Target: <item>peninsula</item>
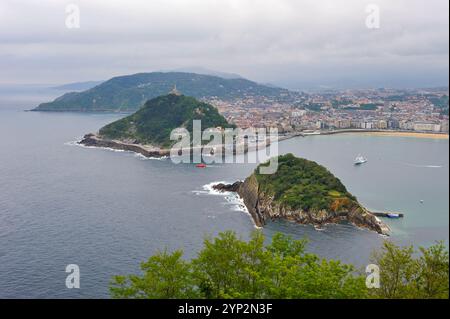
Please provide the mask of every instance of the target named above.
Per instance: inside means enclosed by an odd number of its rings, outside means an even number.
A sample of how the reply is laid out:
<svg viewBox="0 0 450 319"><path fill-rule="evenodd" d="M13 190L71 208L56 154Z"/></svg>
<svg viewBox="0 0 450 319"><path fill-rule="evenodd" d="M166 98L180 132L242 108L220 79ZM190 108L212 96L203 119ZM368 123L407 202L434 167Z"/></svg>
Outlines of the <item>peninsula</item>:
<svg viewBox="0 0 450 319"><path fill-rule="evenodd" d="M285 89L277 88L259 84L242 78L226 79L215 76L191 73L177 72L155 72L151 73L140 73L132 75L115 77L96 86L80 92L70 92L63 95L50 102L41 104L32 111L73 112L136 112L146 101L165 94L175 85L185 94L196 98L209 100L217 98L224 100L240 99L247 96L262 97L273 100L282 98L287 95L296 94Z"/></svg>
<svg viewBox="0 0 450 319"><path fill-rule="evenodd" d="M86 146L104 147L134 152L139 153L147 157L162 157L170 155L170 148L177 142L170 139L171 132L175 129L180 128L184 128L192 134L194 120L200 120L204 128L234 128L234 125L229 124L225 118L219 114L216 108L211 105L199 101L192 97L188 97L180 94L175 90L169 94L155 98L146 102L142 108L133 114L107 125L100 129L98 133L91 133L86 135L79 143Z"/></svg>
<svg viewBox="0 0 450 319"><path fill-rule="evenodd" d="M215 185L214 189L224 192L235 192L239 194L257 226L262 227L270 220L282 219L291 221L301 224L310 224L320 227L326 224L347 221L359 227L366 228L384 235L389 235L389 227L382 222L373 214L362 206L353 195L349 193L341 181L324 167L314 162L289 154L278 157L278 169L276 173L271 175L259 175L259 167L243 182L237 182L231 185L219 184Z"/></svg>

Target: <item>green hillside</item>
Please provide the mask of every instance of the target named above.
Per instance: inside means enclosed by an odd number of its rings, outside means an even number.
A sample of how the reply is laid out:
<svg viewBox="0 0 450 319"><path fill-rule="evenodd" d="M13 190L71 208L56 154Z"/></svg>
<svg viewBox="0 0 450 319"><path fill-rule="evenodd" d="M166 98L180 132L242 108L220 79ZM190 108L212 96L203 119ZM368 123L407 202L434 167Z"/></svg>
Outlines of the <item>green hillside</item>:
<svg viewBox="0 0 450 319"><path fill-rule="evenodd" d="M276 173L271 175L264 175L258 174L259 169L254 170L260 187L260 191L274 195L274 200L293 209L312 210L323 210L338 211L355 202L356 198L350 194L340 180L336 177L324 167L315 162L300 158L296 158L293 154L287 154L278 158L278 169Z"/></svg>
<svg viewBox="0 0 450 319"><path fill-rule="evenodd" d="M174 72L164 73L159 72L155 73L143 73L126 76L115 77L91 89L81 92L73 92L65 94L51 102L40 104L34 111L73 111L94 112L115 111L128 112L135 111L148 100L166 94L176 85L179 91L188 96L192 96L199 99L215 97L226 100L248 96L254 96L274 98L279 98L292 93L288 90L261 85L245 79L226 79L214 76L190 73Z"/></svg>
<svg viewBox="0 0 450 319"><path fill-rule="evenodd" d="M170 138L170 133L177 128L183 127L192 132L193 120L202 120L202 129L216 127L228 128L234 126L229 124L223 116L218 113L217 109L210 105L199 101L194 98L181 95L170 94L155 98L149 101L137 112L129 116L105 126L99 132L101 137L109 139L132 140L136 143L156 145L167 147L174 143Z"/></svg>

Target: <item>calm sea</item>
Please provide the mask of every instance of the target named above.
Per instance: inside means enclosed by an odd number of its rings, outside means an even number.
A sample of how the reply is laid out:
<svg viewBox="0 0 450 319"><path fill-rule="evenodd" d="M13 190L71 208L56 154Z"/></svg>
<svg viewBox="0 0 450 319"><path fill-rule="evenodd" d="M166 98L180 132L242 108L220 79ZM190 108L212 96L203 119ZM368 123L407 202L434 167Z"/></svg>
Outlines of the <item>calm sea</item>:
<svg viewBox="0 0 450 319"><path fill-rule="evenodd" d="M250 174L256 165L215 165L202 171L189 164L175 165L169 160L146 160L133 154L74 146L71 142L124 115L110 114L89 114L23 112L47 97L0 97L0 298L108 298L108 283L113 275L139 272L139 263L160 249L183 249L187 258L193 257L202 245L203 236L233 229L245 239L255 229L249 216L243 212L235 198L211 194L205 185L220 181L234 182ZM391 210L406 213L403 220L387 221L393 230L392 240L400 244L429 245L438 240L449 242L449 141L445 140L357 135L336 135L292 139L281 143L280 153L289 152L316 161L330 169L366 207L376 210ZM269 225L263 230L268 236L281 231L296 237L309 239L309 250L327 258L336 258L362 266L366 265L373 249L379 248L385 238L377 234L348 225L332 225L319 232L312 227L278 222ZM78 264L81 272L81 289L66 289L65 284L67 264ZM370 160L365 166L353 167L353 159L360 153Z"/></svg>

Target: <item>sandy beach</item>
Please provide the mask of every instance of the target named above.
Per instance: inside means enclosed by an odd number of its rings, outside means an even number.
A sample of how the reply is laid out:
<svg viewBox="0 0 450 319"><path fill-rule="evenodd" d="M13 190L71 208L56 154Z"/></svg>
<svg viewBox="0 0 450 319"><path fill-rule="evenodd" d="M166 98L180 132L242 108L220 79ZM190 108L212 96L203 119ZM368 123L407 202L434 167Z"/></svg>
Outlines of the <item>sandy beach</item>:
<svg viewBox="0 0 450 319"><path fill-rule="evenodd" d="M396 132L392 131L394 132L364 132L361 134L374 135L388 136L407 137L421 138L434 139L449 139L449 135L447 134L431 133L411 132Z"/></svg>
<svg viewBox="0 0 450 319"><path fill-rule="evenodd" d="M317 132L308 134L307 132L304 136L313 135L323 135L346 134L356 134L371 135L399 137L425 138L428 139L449 139L449 135L442 133L436 133L405 131L388 131L366 130L350 129L345 130L341 130L329 131Z"/></svg>

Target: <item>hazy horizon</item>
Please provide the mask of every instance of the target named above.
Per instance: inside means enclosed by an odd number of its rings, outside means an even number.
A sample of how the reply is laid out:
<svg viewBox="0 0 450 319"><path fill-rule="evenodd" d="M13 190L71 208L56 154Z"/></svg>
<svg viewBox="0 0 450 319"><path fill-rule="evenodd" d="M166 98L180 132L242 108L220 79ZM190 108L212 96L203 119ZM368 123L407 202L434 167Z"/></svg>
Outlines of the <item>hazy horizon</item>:
<svg viewBox="0 0 450 319"><path fill-rule="evenodd" d="M294 91L303 91L307 92L311 91L327 91L352 89L356 90L387 89L405 90L426 89L449 89L449 84L447 83L441 85L419 86L410 87L406 86L370 86L357 86L353 85L343 86L330 86L323 85L296 87L290 87L267 81L266 82L254 81L255 82L262 85L274 86L288 89ZM98 80L96 79L84 81L49 83L0 83L0 93L4 93L4 90L9 88L16 89L24 89L28 88L39 89L39 88L46 89L65 90L63 86L80 85L92 83L96 86L113 78L113 77L102 80ZM138 73L165 72L183 72L201 74L206 74L201 72L173 71L165 71L155 70L157 71L143 72ZM241 78L252 81L254 80L242 76ZM133 75L135 74L125 74L116 76L124 76Z"/></svg>
<svg viewBox="0 0 450 319"><path fill-rule="evenodd" d="M199 67L216 71L235 74L260 83L267 83L291 89L346 88L423 88L448 86L449 48L449 2L440 0L426 1L422 0L374 1L347 0L339 3L331 0L314 1L274 0L259 1L251 0L192 0L188 2L179 0L131 1L47 1L0 0L0 84L43 84L59 85L77 82L108 80L112 77L136 73L195 68ZM371 13L365 11L368 4L375 4L380 8L379 28L368 28L365 21ZM67 28L67 20L73 12L65 6L74 3L79 10L79 28Z"/></svg>

